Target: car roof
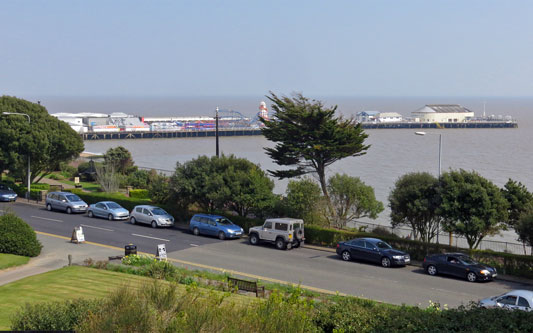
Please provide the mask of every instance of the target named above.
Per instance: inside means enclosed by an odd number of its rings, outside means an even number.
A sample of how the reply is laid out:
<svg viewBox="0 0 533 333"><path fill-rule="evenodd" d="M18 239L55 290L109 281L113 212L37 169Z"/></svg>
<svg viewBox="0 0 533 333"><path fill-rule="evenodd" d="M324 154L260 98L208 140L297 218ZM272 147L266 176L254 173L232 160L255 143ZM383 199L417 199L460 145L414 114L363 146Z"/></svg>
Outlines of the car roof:
<svg viewBox="0 0 533 333"><path fill-rule="evenodd" d="M273 219L268 219L264 222L270 222L287 223L301 223L305 222L301 219L289 218L271 218Z"/></svg>
<svg viewBox="0 0 533 333"><path fill-rule="evenodd" d="M358 238L360 239L372 242L382 242L382 240L381 239L373 238Z"/></svg>
<svg viewBox="0 0 533 333"><path fill-rule="evenodd" d="M66 192L60 191L56 191L54 192L50 192L47 194L56 194L67 195L74 194L76 193Z"/></svg>
<svg viewBox="0 0 533 333"><path fill-rule="evenodd" d="M158 208L160 207L149 205L138 205L134 207L134 209L139 208L147 208L149 209Z"/></svg>
<svg viewBox="0 0 533 333"><path fill-rule="evenodd" d="M106 204L111 203L117 203L113 201L101 201L97 203L102 203Z"/></svg>
<svg viewBox="0 0 533 333"><path fill-rule="evenodd" d="M513 290L504 294L505 295L509 295L520 296L530 300L533 299L533 291L529 290Z"/></svg>
<svg viewBox="0 0 533 333"><path fill-rule="evenodd" d="M206 214L202 213L199 213L194 215L195 216L205 217L212 218L225 218L224 216L216 215Z"/></svg>

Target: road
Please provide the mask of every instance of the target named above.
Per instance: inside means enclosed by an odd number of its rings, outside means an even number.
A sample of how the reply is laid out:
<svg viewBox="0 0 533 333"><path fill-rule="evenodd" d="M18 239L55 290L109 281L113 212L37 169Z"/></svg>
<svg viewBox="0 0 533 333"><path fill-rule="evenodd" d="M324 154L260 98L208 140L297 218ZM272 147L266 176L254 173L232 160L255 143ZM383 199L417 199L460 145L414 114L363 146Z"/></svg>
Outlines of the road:
<svg viewBox="0 0 533 333"><path fill-rule="evenodd" d="M158 244L166 244L168 256L173 261L187 266L215 270L226 270L239 275L273 282L277 281L298 284L318 290L324 290L368 298L389 303L428 306L430 300L453 307L490 296L501 294L513 289L532 289L530 285L498 280L486 283L472 283L460 279L439 276L433 277L426 274L420 268L413 266L387 269L377 265L359 262L343 262L334 253L310 248L301 248L288 251L280 251L269 245L250 246L245 239L220 241L216 238L193 235L178 229L154 229L148 226L132 225L123 221L109 221L104 219L90 218L85 215L70 215L60 212L49 212L42 206L29 205L21 203L1 203L0 207L2 211L12 210L27 222L37 231L68 237L70 237L75 226L83 226L86 240L93 242L123 248L125 244L134 243L140 252L155 253Z"/></svg>

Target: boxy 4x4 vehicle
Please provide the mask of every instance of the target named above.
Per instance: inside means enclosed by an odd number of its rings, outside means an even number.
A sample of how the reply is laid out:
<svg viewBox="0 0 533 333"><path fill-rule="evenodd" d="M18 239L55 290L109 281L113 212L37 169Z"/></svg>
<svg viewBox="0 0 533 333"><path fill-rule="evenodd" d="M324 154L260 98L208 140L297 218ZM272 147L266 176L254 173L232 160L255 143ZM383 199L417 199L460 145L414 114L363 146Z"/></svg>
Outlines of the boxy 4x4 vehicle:
<svg viewBox="0 0 533 333"><path fill-rule="evenodd" d="M267 219L263 225L264 226L253 227L249 229L249 240L250 244L255 245L259 244L261 241L274 243L278 249L282 250L287 249L296 248L302 245L305 239L304 236L304 221L300 219L286 218L277 218L273 219Z"/></svg>

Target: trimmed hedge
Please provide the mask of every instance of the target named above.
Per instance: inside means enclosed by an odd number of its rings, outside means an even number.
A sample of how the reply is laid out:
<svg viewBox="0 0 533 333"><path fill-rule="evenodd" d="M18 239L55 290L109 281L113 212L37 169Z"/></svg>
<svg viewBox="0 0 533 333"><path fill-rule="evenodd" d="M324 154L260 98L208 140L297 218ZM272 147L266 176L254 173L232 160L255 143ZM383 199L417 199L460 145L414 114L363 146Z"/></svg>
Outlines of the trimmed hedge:
<svg viewBox="0 0 533 333"><path fill-rule="evenodd" d="M5 253L33 257L37 256L40 254L42 247L41 243L38 241L34 230L23 220L14 214L8 213L0 217L0 253Z"/></svg>
<svg viewBox="0 0 533 333"><path fill-rule="evenodd" d="M79 196L83 200L89 204L93 204L102 201L113 201L117 203L126 209L131 211L135 206L140 205L147 205L151 204L151 200L147 199L131 198L127 197L121 193L92 192L85 192L80 189L70 189L66 190Z"/></svg>

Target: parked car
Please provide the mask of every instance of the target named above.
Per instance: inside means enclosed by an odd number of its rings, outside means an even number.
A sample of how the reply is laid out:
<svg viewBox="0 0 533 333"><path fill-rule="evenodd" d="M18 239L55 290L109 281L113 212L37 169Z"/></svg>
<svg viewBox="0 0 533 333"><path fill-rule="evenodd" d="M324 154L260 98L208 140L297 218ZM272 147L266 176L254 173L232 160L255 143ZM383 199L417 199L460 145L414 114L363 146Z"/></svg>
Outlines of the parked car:
<svg viewBox="0 0 533 333"><path fill-rule="evenodd" d="M147 205L140 205L134 207L130 214L130 220L131 224L141 223L150 224L153 228L162 227L160 226L172 227L174 224L174 218L164 210L158 207Z"/></svg>
<svg viewBox="0 0 533 333"><path fill-rule="evenodd" d="M394 249L387 243L379 239L373 238L358 238L347 241L337 243L336 253L345 261L355 260L363 260L378 263L384 267L399 266L404 266L410 263L410 255L402 251Z"/></svg>
<svg viewBox="0 0 533 333"><path fill-rule="evenodd" d="M11 201L15 201L17 197L17 195L13 190L13 189L8 186L4 184L0 184L0 201L10 202Z"/></svg>
<svg viewBox="0 0 533 333"><path fill-rule="evenodd" d="M196 214L190 219L189 229L194 235L198 235L203 234L207 235L216 236L220 239L223 240L227 238L240 238L243 232L242 228L223 216L203 214Z"/></svg>
<svg viewBox="0 0 533 333"><path fill-rule="evenodd" d="M479 306L486 308L500 308L513 310L532 311L533 301L533 291L527 290L514 290L501 295L488 298L484 299L479 302Z"/></svg>
<svg viewBox="0 0 533 333"><path fill-rule="evenodd" d="M266 242L274 243L278 249L282 250L300 247L304 242L305 239L304 234L304 221L300 219L286 218L276 218L274 219L267 219L263 225L264 226L253 227L249 229L249 241L251 245L256 245L263 241Z"/></svg>
<svg viewBox="0 0 533 333"><path fill-rule="evenodd" d="M476 261L464 254L460 253L446 253L442 254L436 254L427 256L424 258L423 265L424 270L430 275L445 274L467 279L470 282L491 280L497 276L497 272L496 268L476 262Z"/></svg>
<svg viewBox="0 0 533 333"><path fill-rule="evenodd" d="M129 217L129 211L118 204L112 201L103 201L95 204L89 205L88 210L88 216L92 218L93 217L99 217L106 218L111 221L114 220L127 220Z"/></svg>
<svg viewBox="0 0 533 333"><path fill-rule="evenodd" d="M51 192L47 194L45 203L47 210L50 211L54 209L59 210L63 210L70 214L74 212L78 212L82 213L87 212L88 204L85 202L78 196L69 192Z"/></svg>

